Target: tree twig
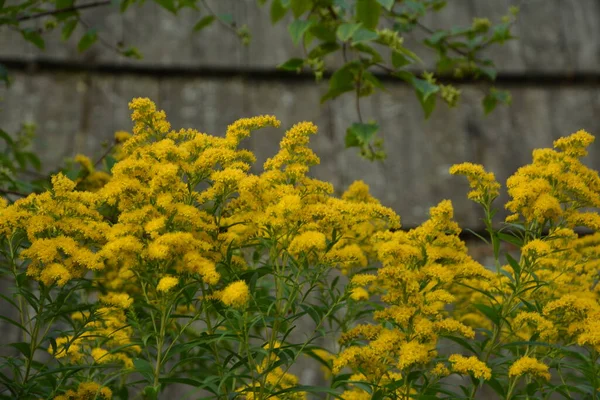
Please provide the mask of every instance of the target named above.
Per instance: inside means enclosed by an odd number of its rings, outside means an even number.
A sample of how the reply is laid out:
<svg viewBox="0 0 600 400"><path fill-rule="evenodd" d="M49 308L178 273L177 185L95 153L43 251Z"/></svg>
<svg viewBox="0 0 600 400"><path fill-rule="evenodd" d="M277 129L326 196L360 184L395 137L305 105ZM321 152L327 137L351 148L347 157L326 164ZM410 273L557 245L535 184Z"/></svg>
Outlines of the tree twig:
<svg viewBox="0 0 600 400"><path fill-rule="evenodd" d="M91 3L74 6L51 10L30 15L23 15L16 18L18 22L46 17L66 12L70 12L75 11L107 5L111 4L111 0L102 0Z"/></svg>

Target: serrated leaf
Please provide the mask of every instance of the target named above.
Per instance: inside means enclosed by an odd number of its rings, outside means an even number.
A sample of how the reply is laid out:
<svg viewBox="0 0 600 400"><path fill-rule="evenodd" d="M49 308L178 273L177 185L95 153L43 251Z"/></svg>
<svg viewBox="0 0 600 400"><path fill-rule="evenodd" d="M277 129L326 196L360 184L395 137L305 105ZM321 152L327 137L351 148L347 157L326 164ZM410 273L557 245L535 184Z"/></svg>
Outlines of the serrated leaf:
<svg viewBox="0 0 600 400"><path fill-rule="evenodd" d="M22 37L27 41L28 41L33 44L40 49L43 50L45 49L45 44L44 40L38 32L32 29L26 29L21 30Z"/></svg>
<svg viewBox="0 0 600 400"><path fill-rule="evenodd" d="M392 65L396 68L401 68L412 63L413 62L403 55L395 51L393 51L391 57Z"/></svg>
<svg viewBox="0 0 600 400"><path fill-rule="evenodd" d="M367 29L361 28L354 32L354 33L352 37L353 43L353 44L363 42L375 40L378 38L378 34L375 32Z"/></svg>
<svg viewBox="0 0 600 400"><path fill-rule="evenodd" d="M292 10L294 17L297 18L299 17L312 8L312 1L308 0L291 0L290 2L290 6Z"/></svg>
<svg viewBox="0 0 600 400"><path fill-rule="evenodd" d="M308 58L315 58L322 57L333 52L337 51L341 47L338 43L332 42L326 42L328 43L323 43L311 50L308 55Z"/></svg>
<svg viewBox="0 0 600 400"><path fill-rule="evenodd" d="M338 28L336 32L336 35L338 39L344 42L349 40L352 36L362 25L362 23L344 23L346 24L341 24Z"/></svg>
<svg viewBox="0 0 600 400"><path fill-rule="evenodd" d="M177 10L174 0L154 0L154 2L155 2L165 9L174 14L176 14Z"/></svg>
<svg viewBox="0 0 600 400"><path fill-rule="evenodd" d="M298 58L293 58L277 66L278 69L289 71L296 71L304 65L304 59Z"/></svg>
<svg viewBox="0 0 600 400"><path fill-rule="evenodd" d="M288 30L295 45L297 45L304 34L309 29L313 22L308 20L295 20L289 25Z"/></svg>
<svg viewBox="0 0 600 400"><path fill-rule="evenodd" d="M77 26L79 20L75 19L71 19L63 24L61 35L61 39L64 41L68 40Z"/></svg>
<svg viewBox="0 0 600 400"><path fill-rule="evenodd" d="M193 30L195 32L201 31L203 29L211 25L216 19L217 18L213 15L208 15L210 16L206 16L201 19L194 25Z"/></svg>
<svg viewBox="0 0 600 400"><path fill-rule="evenodd" d="M365 145L369 143L373 138L379 129L378 124L374 123L364 124L366 123L353 123L347 130L347 136L351 134L360 145Z"/></svg>
<svg viewBox="0 0 600 400"><path fill-rule="evenodd" d="M356 20L363 23L364 27L368 29L375 29L378 25L381 12L381 5L375 0L357 0L356 5Z"/></svg>
<svg viewBox="0 0 600 400"><path fill-rule="evenodd" d="M422 97L423 101L427 101L430 96L434 94L440 90L439 86L425 80L414 77L412 81L412 84L415 89Z"/></svg>
<svg viewBox="0 0 600 400"><path fill-rule="evenodd" d="M354 77L353 69L357 68L357 64L353 62L346 64L335 72L330 79L329 84L329 89L327 93L322 97L321 102L322 103L327 100L337 97L342 94L349 91L355 90Z"/></svg>
<svg viewBox="0 0 600 400"><path fill-rule="evenodd" d="M228 13L224 13L222 14L218 14L216 17L220 20L227 24L232 25L233 23L233 15Z"/></svg>
<svg viewBox="0 0 600 400"><path fill-rule="evenodd" d="M289 9L283 6L281 1L279 0L274 0L271 4L270 12L270 16L272 24L276 23L284 17L288 10Z"/></svg>
<svg viewBox="0 0 600 400"><path fill-rule="evenodd" d="M79 52L83 52L92 46L97 40L97 33L96 29L92 28L86 32L80 40L77 47Z"/></svg>
<svg viewBox="0 0 600 400"><path fill-rule="evenodd" d="M395 2L395 0L377 0L377 2L383 6L386 10L391 11L392 8Z"/></svg>

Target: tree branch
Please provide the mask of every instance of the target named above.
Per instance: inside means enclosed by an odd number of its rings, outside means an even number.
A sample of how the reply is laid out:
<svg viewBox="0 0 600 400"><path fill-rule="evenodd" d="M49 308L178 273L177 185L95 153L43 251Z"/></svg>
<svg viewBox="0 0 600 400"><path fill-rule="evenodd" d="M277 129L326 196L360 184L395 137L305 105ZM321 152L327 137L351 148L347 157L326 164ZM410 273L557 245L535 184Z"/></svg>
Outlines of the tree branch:
<svg viewBox="0 0 600 400"><path fill-rule="evenodd" d="M111 4L111 0L103 0L95 2L76 6L67 7L59 9L51 10L30 15L23 15L16 18L17 22L41 18L67 12L77 11L85 9L98 7Z"/></svg>

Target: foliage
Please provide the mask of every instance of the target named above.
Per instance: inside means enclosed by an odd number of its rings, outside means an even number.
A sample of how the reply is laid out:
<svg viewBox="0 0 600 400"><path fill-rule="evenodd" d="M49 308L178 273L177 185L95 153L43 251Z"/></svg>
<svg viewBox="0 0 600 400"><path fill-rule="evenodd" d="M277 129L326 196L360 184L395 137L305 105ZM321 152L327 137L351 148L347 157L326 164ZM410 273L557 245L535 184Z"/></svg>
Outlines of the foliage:
<svg viewBox="0 0 600 400"><path fill-rule="evenodd" d="M400 230L400 218L370 195L364 182L354 182L339 199L330 184L308 177L309 167L320 161L307 145L317 127L304 121L287 130L277 154L265 162L262 174L249 173L255 157L238 146L254 130L280 124L272 115L241 119L229 126L223 138L188 130L172 131L165 114L146 98L132 100L133 136L118 132L108 172L96 171L88 158L76 157L81 169L75 181L60 173L53 176L51 189L13 202L0 199L0 244L2 276L10 282L12 290L2 293L2 320L17 329L21 338L4 344L8 352L2 356L0 396L7 398L90 399L162 398L171 385L184 385L196 398L302 399L319 395L343 399L474 398L483 385L505 398L598 397L599 308L597 284L600 261L600 215L591 209L600 207L600 176L580 162L594 137L582 131L554 142L554 149L535 149L532 164L520 168L507 182L511 214L501 228L495 228L493 203L501 189L493 174L470 162L454 166L450 172L467 176L472 187L468 197L482 206L489 235L485 240L493 250L495 265L487 268L470 258L447 199L431 209L429 220L409 231ZM307 357L323 367L328 385L318 387L302 383L293 369ZM595 233L585 236L576 235L574 228L584 226ZM514 252L503 252L501 242L516 246ZM337 338L338 346L322 345Z"/></svg>
<svg viewBox="0 0 600 400"><path fill-rule="evenodd" d="M382 141L377 136L378 125L364 122L360 109L360 99L379 90L386 90L381 74L401 80L413 87L426 117L431 115L438 99L453 107L459 103L460 90L450 84L443 83L445 77L495 80L496 74L493 62L482 52L490 46L514 39L510 31L518 11L512 7L505 17L495 23L486 18L475 18L470 25L441 29L426 26L423 21L446 6L446 0L257 0L258 4L268 9L272 24L286 23L293 43L303 49L304 57L284 61L277 67L286 71L311 70L317 80L328 79L328 89L322 98L323 102L349 92L355 96L358 121L347 130L346 147L358 147L365 158L372 160L384 159L385 155ZM106 0L77 5L73 0L27 0L10 5L0 2L0 23L20 32L24 40L43 50L45 46L44 34L60 28L62 40L67 40L77 31L77 50L85 51L98 42L127 57L142 58L138 50L121 42L114 45L101 37L102 32L86 23L82 16L88 9L101 6L117 7L122 13L132 6L144 2L133 0L110 1ZM158 5L173 14L197 11L201 15L193 30L198 32L216 23L233 32L245 44L249 43L251 33L246 25L236 23L230 14L216 14L205 0L154 0ZM485 112L489 113L499 104L510 104L509 93L490 87L482 101ZM428 50L435 54L435 71L423 71L424 66L418 55ZM409 47L404 41L405 37L419 38L420 44ZM8 81L7 70L0 65L0 79ZM39 18L44 21L43 27L35 23ZM365 135L365 124L370 134ZM75 29L82 25L83 31Z"/></svg>

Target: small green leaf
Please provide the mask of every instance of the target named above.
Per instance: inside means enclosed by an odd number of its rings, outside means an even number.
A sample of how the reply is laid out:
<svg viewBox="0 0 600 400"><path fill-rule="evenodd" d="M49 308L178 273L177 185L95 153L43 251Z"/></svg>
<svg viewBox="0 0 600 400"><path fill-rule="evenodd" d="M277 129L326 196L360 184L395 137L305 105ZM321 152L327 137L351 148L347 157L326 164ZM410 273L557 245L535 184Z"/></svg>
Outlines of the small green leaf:
<svg viewBox="0 0 600 400"><path fill-rule="evenodd" d="M83 52L93 45L97 40L97 34L96 29L92 28L93 29L88 30L80 40L77 47L79 52Z"/></svg>
<svg viewBox="0 0 600 400"><path fill-rule="evenodd" d="M31 354L30 346L29 343L21 342L17 342L15 343L9 343L8 346L13 347L23 354L26 358L30 358Z"/></svg>
<svg viewBox="0 0 600 400"><path fill-rule="evenodd" d="M498 325L500 321L500 315L499 317L498 312L495 308L482 304L474 304L475 309L476 308L491 320L494 324Z"/></svg>
<svg viewBox="0 0 600 400"><path fill-rule="evenodd" d="M312 1L308 0L290 0L290 4L294 17L297 18L304 14L306 12L310 11L312 7Z"/></svg>
<svg viewBox="0 0 600 400"><path fill-rule="evenodd" d="M400 68L404 66L408 65L412 63L413 62L403 55L395 51L393 51L391 57L392 65L396 68Z"/></svg>
<svg viewBox="0 0 600 400"><path fill-rule="evenodd" d="M233 15L228 13L223 13L225 14L218 14L216 17L220 20L229 25L232 25L233 23Z"/></svg>
<svg viewBox="0 0 600 400"><path fill-rule="evenodd" d="M64 41L68 40L77 26L79 20L75 19L71 19L63 24L61 35L62 40Z"/></svg>
<svg viewBox="0 0 600 400"><path fill-rule="evenodd" d="M418 93L422 95L424 102L433 94L440 90L439 86L429 82L425 80L414 77L411 83Z"/></svg>
<svg viewBox="0 0 600 400"><path fill-rule="evenodd" d="M143 359L138 358L133 360L133 362L136 372L140 373L142 375L149 381L151 381L153 376L154 372L152 365L147 361Z"/></svg>
<svg viewBox="0 0 600 400"><path fill-rule="evenodd" d="M165 9L174 14L176 14L177 10L174 0L154 0L155 2Z"/></svg>
<svg viewBox="0 0 600 400"><path fill-rule="evenodd" d="M23 38L33 44L40 49L43 50L45 49L45 44L44 40L39 33L35 30L28 28L26 29L20 30L23 37Z"/></svg>
<svg viewBox="0 0 600 400"><path fill-rule="evenodd" d="M354 61L346 64L335 72L330 79L328 92L322 97L321 102L322 103L329 99L333 99L346 92L355 90L354 73L355 70L358 66Z"/></svg>
<svg viewBox="0 0 600 400"><path fill-rule="evenodd" d="M361 28L354 32L354 33L352 37L353 41L353 44L363 42L370 41L374 40L378 38L378 34L375 32L367 29Z"/></svg>
<svg viewBox="0 0 600 400"><path fill-rule="evenodd" d="M338 43L332 42L327 42L319 45L311 50L308 55L308 58L315 58L322 57L326 55L336 51L340 49L340 45Z"/></svg>
<svg viewBox="0 0 600 400"><path fill-rule="evenodd" d="M293 58L277 66L278 69L289 71L296 71L304 65L304 59L298 58Z"/></svg>
<svg viewBox="0 0 600 400"><path fill-rule="evenodd" d="M273 0L270 10L270 16L272 24L276 23L284 17L288 10L288 8L284 7L281 2L280 0Z"/></svg>
<svg viewBox="0 0 600 400"><path fill-rule="evenodd" d="M208 15L210 16L206 16L201 19L194 25L193 30L195 32L201 31L203 29L211 25L216 19L217 18L213 15Z"/></svg>
<svg viewBox="0 0 600 400"><path fill-rule="evenodd" d="M289 32L295 45L297 45L304 34L309 29L313 22L308 20L294 20L288 27Z"/></svg>
<svg viewBox="0 0 600 400"><path fill-rule="evenodd" d="M432 113L435 108L437 97L435 96L429 96L429 97L425 99L422 94L417 92L417 96L423 110L425 114L425 119L428 119L430 117Z"/></svg>
<svg viewBox="0 0 600 400"><path fill-rule="evenodd" d="M364 124L366 123L353 123L347 130L346 143L350 142L351 143L357 142L361 145L365 145L369 143L373 138L379 129L378 124L374 123ZM350 139L349 136L354 137Z"/></svg>
<svg viewBox="0 0 600 400"><path fill-rule="evenodd" d="M130 47L120 52L124 57L127 57L135 59L142 59L143 57L140 51L135 47Z"/></svg>
<svg viewBox="0 0 600 400"><path fill-rule="evenodd" d="M482 101L482 103L484 110L484 114L486 115L490 113L494 110L497 105L497 101L495 97L493 95L489 94L487 95L486 95Z"/></svg>
<svg viewBox="0 0 600 400"><path fill-rule="evenodd" d="M381 5L375 0L357 0L356 5L356 17L357 21L362 22L366 29L375 29L378 25L381 12Z"/></svg>
<svg viewBox="0 0 600 400"><path fill-rule="evenodd" d="M336 33L338 39L344 42L349 40L356 31L360 28L362 24L360 23L346 23L340 25L337 30Z"/></svg>
<svg viewBox="0 0 600 400"><path fill-rule="evenodd" d="M479 72L483 74L493 81L496 79L497 75L497 71L495 68L491 67L479 67Z"/></svg>
<svg viewBox="0 0 600 400"><path fill-rule="evenodd" d="M377 2L383 6L386 10L391 11L392 8L395 2L395 0L377 0Z"/></svg>

